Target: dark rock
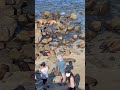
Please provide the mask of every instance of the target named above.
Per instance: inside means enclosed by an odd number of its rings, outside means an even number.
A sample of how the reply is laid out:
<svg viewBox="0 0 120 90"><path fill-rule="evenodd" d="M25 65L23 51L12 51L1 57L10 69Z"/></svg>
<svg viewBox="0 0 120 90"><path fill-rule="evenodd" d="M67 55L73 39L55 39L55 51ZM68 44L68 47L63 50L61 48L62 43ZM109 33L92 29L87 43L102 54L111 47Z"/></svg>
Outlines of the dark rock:
<svg viewBox="0 0 120 90"><path fill-rule="evenodd" d="M8 41L9 39L9 33L7 27L2 27L1 25L0 30L0 41Z"/></svg>
<svg viewBox="0 0 120 90"><path fill-rule="evenodd" d="M13 60L13 64L17 65L19 67L20 71L30 71L31 70L28 64L29 63L24 62L26 61L17 60Z"/></svg>
<svg viewBox="0 0 120 90"><path fill-rule="evenodd" d="M88 10L92 10L94 6L95 2L95 0L87 0L86 3L86 8L84 9Z"/></svg>
<svg viewBox="0 0 120 90"><path fill-rule="evenodd" d="M89 76L85 76L85 84L95 86L98 84L98 81L95 79Z"/></svg>
<svg viewBox="0 0 120 90"><path fill-rule="evenodd" d="M111 20L110 20L106 22L105 21L105 26L107 30L112 31L118 33L120 33L120 18L115 18Z"/></svg>
<svg viewBox="0 0 120 90"><path fill-rule="evenodd" d="M2 80L3 79L5 74L7 73L5 72L9 72L9 66L4 64L1 64L0 67L0 80Z"/></svg>
<svg viewBox="0 0 120 90"><path fill-rule="evenodd" d="M5 16L9 16L14 17L14 15L15 9L11 6L7 6L3 8L0 8L0 10L1 14Z"/></svg>
<svg viewBox="0 0 120 90"><path fill-rule="evenodd" d="M88 31L86 34L86 40L90 40L94 38L96 35L96 33L92 31Z"/></svg>
<svg viewBox="0 0 120 90"><path fill-rule="evenodd" d="M19 15L18 17L18 21L22 23L28 22L27 16L25 14L23 15Z"/></svg>
<svg viewBox="0 0 120 90"><path fill-rule="evenodd" d="M96 31L94 32L99 32L101 29L101 22L99 21L94 21L92 22L91 22L90 26L89 26L91 30Z"/></svg>
<svg viewBox="0 0 120 90"><path fill-rule="evenodd" d="M16 1L17 0L5 0L6 5L15 5Z"/></svg>
<svg viewBox="0 0 120 90"><path fill-rule="evenodd" d="M115 52L120 51L120 40L119 39L116 39L112 40L104 42L100 45L100 49L104 50L102 52L108 51L113 52Z"/></svg>
<svg viewBox="0 0 120 90"><path fill-rule="evenodd" d="M9 54L9 49L5 48L7 49L4 49L0 50L0 56L7 56L8 52Z"/></svg>
<svg viewBox="0 0 120 90"><path fill-rule="evenodd" d="M20 33L16 35L16 39L22 41L31 41L31 39L29 35L28 31L21 31Z"/></svg>
<svg viewBox="0 0 120 90"><path fill-rule="evenodd" d="M0 3L1 7L5 7L5 0L0 0Z"/></svg>
<svg viewBox="0 0 120 90"><path fill-rule="evenodd" d="M13 49L8 53L10 58L13 59L17 60L21 58L22 57L22 53L15 48Z"/></svg>
<svg viewBox="0 0 120 90"><path fill-rule="evenodd" d="M23 46L21 51L25 57L29 58L33 58L34 60L35 54L34 56L35 52L34 53L35 49L33 44L32 44L27 44Z"/></svg>
<svg viewBox="0 0 120 90"><path fill-rule="evenodd" d="M13 90L25 90L24 86L20 85L18 87Z"/></svg>
<svg viewBox="0 0 120 90"><path fill-rule="evenodd" d="M95 11L98 12L97 15L104 15L108 13L109 13L110 9L110 5L108 1L106 0L98 2L97 3L94 8Z"/></svg>
<svg viewBox="0 0 120 90"><path fill-rule="evenodd" d="M13 35L17 26L17 25L16 21L12 18L7 16L3 16L1 17L0 15L0 20L3 22L0 22L0 41L8 41L10 38L11 40L11 38Z"/></svg>
<svg viewBox="0 0 120 90"><path fill-rule="evenodd" d="M101 1L89 0L91 1L87 2L86 7L87 5L86 10L87 10L86 14L89 15L105 15L109 13L110 9L110 3L108 1L104 0L105 1Z"/></svg>
<svg viewBox="0 0 120 90"><path fill-rule="evenodd" d="M14 49L12 48L20 49L21 48L21 44L18 42L11 41L7 43L6 46L7 48Z"/></svg>

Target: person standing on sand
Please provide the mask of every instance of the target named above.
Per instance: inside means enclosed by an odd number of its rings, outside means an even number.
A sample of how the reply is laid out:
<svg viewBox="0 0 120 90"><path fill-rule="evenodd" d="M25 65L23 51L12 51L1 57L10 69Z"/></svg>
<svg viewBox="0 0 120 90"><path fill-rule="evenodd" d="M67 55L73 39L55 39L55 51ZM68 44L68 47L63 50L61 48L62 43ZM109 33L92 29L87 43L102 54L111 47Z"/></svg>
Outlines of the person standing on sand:
<svg viewBox="0 0 120 90"><path fill-rule="evenodd" d="M66 77L67 77L69 82L68 87L68 89L66 90L75 90L75 80L74 76L72 72L68 72L67 74L66 72Z"/></svg>
<svg viewBox="0 0 120 90"><path fill-rule="evenodd" d="M66 82L65 69L65 63L62 56L60 55L58 55L57 58L59 60L58 64L60 72L60 73L62 76L62 78L61 83L65 84Z"/></svg>
<svg viewBox="0 0 120 90"><path fill-rule="evenodd" d="M41 77L43 81L43 90L47 90L46 87L49 88L49 86L47 86L48 73L48 71L49 67L44 63L46 62L43 62L40 67L40 70L39 70L41 73Z"/></svg>

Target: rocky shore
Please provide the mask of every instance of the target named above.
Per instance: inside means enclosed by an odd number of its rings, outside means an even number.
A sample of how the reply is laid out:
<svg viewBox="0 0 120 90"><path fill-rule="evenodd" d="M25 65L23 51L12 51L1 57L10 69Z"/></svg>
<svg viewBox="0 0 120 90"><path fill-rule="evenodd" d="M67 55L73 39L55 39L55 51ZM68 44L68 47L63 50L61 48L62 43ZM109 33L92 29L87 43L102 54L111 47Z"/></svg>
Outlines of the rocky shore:
<svg viewBox="0 0 120 90"><path fill-rule="evenodd" d="M69 16L65 15L62 15L58 12L52 12L46 11L41 15L43 16L39 19L35 21L35 53L36 57L35 64L35 71L37 72L41 63L44 62L46 62L50 67L49 75L52 71L52 70L55 66L56 59L56 55L59 53L61 53L63 57L66 62L66 66L70 64L68 63L71 61L73 65L74 69L72 71L74 74L80 76L77 78L81 78L79 82L77 79L78 84L78 88L83 90L85 89L84 84L85 86L85 34L81 32L81 29L80 22L76 22L77 16L75 13L71 13ZM52 90L56 90L57 89L59 90L64 87L60 87L58 88L52 88ZM69 66L68 69L70 69ZM66 89L65 86L64 89ZM53 82L52 80L51 83ZM55 78L54 76L53 78Z"/></svg>
<svg viewBox="0 0 120 90"><path fill-rule="evenodd" d="M34 90L35 87L34 82L34 60L35 62L34 54L34 16L34 11L32 8L30 9L32 2L29 0L0 0L0 21L1 19L0 26L0 90L19 90L17 89L24 90ZM24 89L19 89L22 87ZM32 50L33 52L31 52Z"/></svg>
<svg viewBox="0 0 120 90"><path fill-rule="evenodd" d="M86 0L86 39L86 57L85 55L86 61L86 76L95 77L91 79L89 78L88 78L88 81L86 78L86 84L87 84L91 87L87 90L101 90L102 87L102 90L110 90L119 88L119 82L117 82L119 79L120 72L119 71L120 67L119 63L120 45L120 32L119 34L120 28L119 29L120 24L119 11L116 7L120 5L119 4L117 0L114 1L110 0L98 0L100 1L94 0ZM97 84L94 83L97 81ZM89 79L90 79L90 83L89 80ZM113 84L114 83L116 84Z"/></svg>

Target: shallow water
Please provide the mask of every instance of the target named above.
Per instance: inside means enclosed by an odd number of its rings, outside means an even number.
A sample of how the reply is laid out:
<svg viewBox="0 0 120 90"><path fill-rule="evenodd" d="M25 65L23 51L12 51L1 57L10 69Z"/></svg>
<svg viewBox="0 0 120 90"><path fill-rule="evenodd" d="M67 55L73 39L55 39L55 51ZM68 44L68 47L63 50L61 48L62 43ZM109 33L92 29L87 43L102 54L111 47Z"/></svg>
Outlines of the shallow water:
<svg viewBox="0 0 120 90"><path fill-rule="evenodd" d="M77 21L81 22L82 33L83 32L85 31L85 0L35 0L35 13L36 19L37 19L41 18L41 13L45 11L51 11L52 12L57 11L61 14L69 15L70 13L74 13L78 15L78 17Z"/></svg>

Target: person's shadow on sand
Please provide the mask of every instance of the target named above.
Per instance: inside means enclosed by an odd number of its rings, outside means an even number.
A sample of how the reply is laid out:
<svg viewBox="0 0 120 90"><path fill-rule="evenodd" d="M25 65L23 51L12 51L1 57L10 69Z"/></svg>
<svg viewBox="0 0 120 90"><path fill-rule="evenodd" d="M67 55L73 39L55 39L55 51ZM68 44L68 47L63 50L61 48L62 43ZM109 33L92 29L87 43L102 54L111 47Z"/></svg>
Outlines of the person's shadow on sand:
<svg viewBox="0 0 120 90"><path fill-rule="evenodd" d="M81 75L77 74L75 76L75 81L77 90L81 90L79 89L78 89L80 82L80 76Z"/></svg>

